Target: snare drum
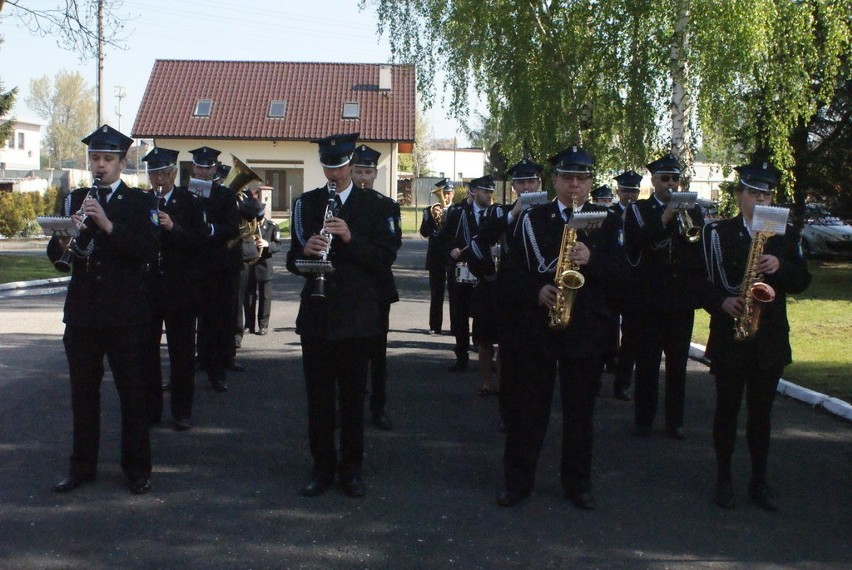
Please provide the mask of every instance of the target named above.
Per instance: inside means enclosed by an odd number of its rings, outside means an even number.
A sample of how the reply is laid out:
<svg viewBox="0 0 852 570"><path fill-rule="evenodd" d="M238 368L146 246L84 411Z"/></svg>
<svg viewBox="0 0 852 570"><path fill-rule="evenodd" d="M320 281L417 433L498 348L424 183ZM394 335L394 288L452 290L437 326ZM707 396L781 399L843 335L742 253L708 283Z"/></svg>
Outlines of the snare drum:
<svg viewBox="0 0 852 570"><path fill-rule="evenodd" d="M478 280L470 271L466 262L457 262L455 266L455 277L456 283L465 284L476 284Z"/></svg>

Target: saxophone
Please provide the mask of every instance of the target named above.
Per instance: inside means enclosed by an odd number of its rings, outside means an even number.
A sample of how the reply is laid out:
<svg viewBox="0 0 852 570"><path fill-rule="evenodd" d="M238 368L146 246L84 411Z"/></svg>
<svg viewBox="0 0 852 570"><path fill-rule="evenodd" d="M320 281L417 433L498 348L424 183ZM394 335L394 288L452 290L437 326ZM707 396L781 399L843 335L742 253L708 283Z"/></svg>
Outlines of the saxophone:
<svg viewBox="0 0 852 570"><path fill-rule="evenodd" d="M766 241L773 234L769 232L758 232L752 241L747 262L746 269L740 291L745 301L745 305L742 315L734 320L734 337L738 342L753 338L759 329L760 319L763 305L774 300L775 292L771 286L762 281L763 276L757 273L756 269L758 261L762 255Z"/></svg>
<svg viewBox="0 0 852 570"><path fill-rule="evenodd" d="M556 304L549 311L549 329L554 330L561 330L566 328L570 322L572 308L577 289L584 285L585 279L582 273L578 270L578 266L569 259L569 255L576 243L577 233L576 229L566 224L563 230L563 235L556 267L554 283L557 289L557 297ZM572 216L576 209L576 198L572 198Z"/></svg>

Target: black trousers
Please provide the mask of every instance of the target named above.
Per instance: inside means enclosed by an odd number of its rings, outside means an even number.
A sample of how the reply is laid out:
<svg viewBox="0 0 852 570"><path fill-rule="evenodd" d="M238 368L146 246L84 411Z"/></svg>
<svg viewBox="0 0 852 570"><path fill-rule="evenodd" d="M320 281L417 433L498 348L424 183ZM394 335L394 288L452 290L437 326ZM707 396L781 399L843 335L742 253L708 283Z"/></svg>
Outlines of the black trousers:
<svg viewBox="0 0 852 570"><path fill-rule="evenodd" d="M163 407L163 396L160 348L163 324L165 323L169 360L169 373L171 413L173 419L190 419L194 394L194 368L193 357L195 346L195 310L189 309L156 315L148 329L148 338L146 344L150 349L146 354L146 365L147 396L149 418L155 422L161 419Z"/></svg>
<svg viewBox="0 0 852 570"><path fill-rule="evenodd" d="M236 312L235 308L238 282L240 273L236 271L222 271L206 275L202 284L203 302L199 317L198 330L199 355L209 374L224 378L224 369L235 353L234 337Z"/></svg>
<svg viewBox="0 0 852 570"><path fill-rule="evenodd" d="M744 363L736 369L714 369L717 396L713 427L713 436L717 462L717 475L720 481L731 481L731 460L735 445L738 416L744 389L746 400L747 415L746 424L746 437L751 460L752 473L751 478L753 483L765 482L771 430L770 414L783 367L775 367L769 370L761 370L754 361Z"/></svg>
<svg viewBox="0 0 852 570"><path fill-rule="evenodd" d="M504 453L504 476L506 490L521 493L530 493L534 485L536 467L548 425L556 377L559 376L562 413L561 483L566 493L572 495L591 490L591 479L593 436L593 418L596 395L599 389L604 363L604 357L581 359L561 358L557 361L543 354L527 354L523 364L501 378L501 391L505 409L506 437Z"/></svg>
<svg viewBox="0 0 852 570"><path fill-rule="evenodd" d="M249 283L253 269L244 262L243 262L238 275L237 288L235 292L235 296L232 301L233 315L232 320L235 339L235 344L237 339L242 339L244 330L246 326L245 310L245 302L249 289ZM236 345L232 357L236 354Z"/></svg>
<svg viewBox="0 0 852 570"><path fill-rule="evenodd" d="M429 268L430 307L429 312L429 330L437 332L441 332L443 323L443 309L445 293L447 281L447 273L445 267Z"/></svg>
<svg viewBox="0 0 852 570"><path fill-rule="evenodd" d="M636 372L634 397L635 403L635 423L637 427L650 428L656 415L660 366L663 352L666 358L665 365L666 376L665 397L665 421L667 430L682 427L684 419L685 383L689 348L694 320L694 309L648 313L642 314L637 337Z"/></svg>
<svg viewBox="0 0 852 570"><path fill-rule="evenodd" d="M450 317L451 331L455 338L455 346L454 350L457 360L467 362L469 358L470 338L470 322L473 291L473 285L464 283L456 283L455 278L455 266L450 266L447 270L447 280L450 310Z"/></svg>
<svg viewBox="0 0 852 570"><path fill-rule="evenodd" d="M614 381L613 385L614 391L625 391L630 388L636 361L636 345L639 333L638 328L640 320L636 315L625 311L621 313L620 331L621 333L617 355Z"/></svg>
<svg viewBox="0 0 852 570"><path fill-rule="evenodd" d="M381 304L380 309L383 320L383 333L368 340L368 356L371 382L370 399L370 409L373 416L384 412L386 401L387 369L387 339L389 328L389 322L390 304Z"/></svg>
<svg viewBox="0 0 852 570"><path fill-rule="evenodd" d="M367 338L332 340L302 336L301 340L308 405L308 428L310 449L314 464L313 475L319 480L331 482L336 472L343 478L360 475L364 449L364 401L367 377ZM336 416L339 407L340 455L339 460L335 443L335 428L338 424Z"/></svg>
<svg viewBox="0 0 852 570"><path fill-rule="evenodd" d="M99 456L101 385L104 373L104 355L107 358L119 396L121 413L121 469L130 480L149 477L151 473L151 457L144 362L146 326L127 326L99 330L68 325L65 330L63 341L69 366L73 420L73 449L70 461L70 472L72 476L84 477L96 474Z"/></svg>
<svg viewBox="0 0 852 570"><path fill-rule="evenodd" d="M258 281L251 268L249 268L247 284L244 299L245 328L255 331L261 328L268 328L271 312L272 290L272 280Z"/></svg>

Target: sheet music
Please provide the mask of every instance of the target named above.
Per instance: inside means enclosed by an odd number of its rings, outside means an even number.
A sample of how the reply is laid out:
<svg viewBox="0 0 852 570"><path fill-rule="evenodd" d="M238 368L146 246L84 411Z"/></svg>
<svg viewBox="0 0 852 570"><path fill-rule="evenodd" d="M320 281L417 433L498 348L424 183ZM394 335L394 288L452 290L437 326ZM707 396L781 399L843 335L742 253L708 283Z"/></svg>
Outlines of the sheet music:
<svg viewBox="0 0 852 570"><path fill-rule="evenodd" d="M789 209L775 206L759 205L755 205L753 214L751 227L752 231L760 233L770 233L778 235L782 235L786 233L786 227L789 214Z"/></svg>
<svg viewBox="0 0 852 570"><path fill-rule="evenodd" d="M697 192L674 192L670 195L669 206L675 209L688 209L694 206L697 200L698 195Z"/></svg>
<svg viewBox="0 0 852 570"><path fill-rule="evenodd" d="M45 235L63 237L75 237L79 235L79 230L71 217L38 216L37 221L42 228Z"/></svg>
<svg viewBox="0 0 852 570"><path fill-rule="evenodd" d="M520 194L518 199L522 202L521 203L524 210L534 205L546 203L548 201L547 192L545 191L538 192L531 192Z"/></svg>
<svg viewBox="0 0 852 570"><path fill-rule="evenodd" d="M607 216L607 212L587 212L585 213L577 213L573 214L567 223L568 227L580 230L584 230L588 231L599 228Z"/></svg>

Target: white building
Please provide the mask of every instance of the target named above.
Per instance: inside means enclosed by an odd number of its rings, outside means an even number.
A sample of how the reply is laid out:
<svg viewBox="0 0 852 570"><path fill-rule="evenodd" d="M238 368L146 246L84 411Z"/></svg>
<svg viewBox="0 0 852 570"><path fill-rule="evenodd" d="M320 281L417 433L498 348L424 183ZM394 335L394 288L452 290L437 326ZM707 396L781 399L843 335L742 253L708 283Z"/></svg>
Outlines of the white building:
<svg viewBox="0 0 852 570"><path fill-rule="evenodd" d="M44 122L30 119L14 119L14 131L0 148L0 171L12 170L21 171L39 170L40 166L41 132ZM4 122L8 119L4 118L0 120ZM0 176L5 176L1 172Z"/></svg>
<svg viewBox="0 0 852 570"><path fill-rule="evenodd" d="M486 154L482 149L461 148L459 149L431 149L427 151L428 161L428 167L432 175L441 178L449 178L455 181L466 181L483 176Z"/></svg>

